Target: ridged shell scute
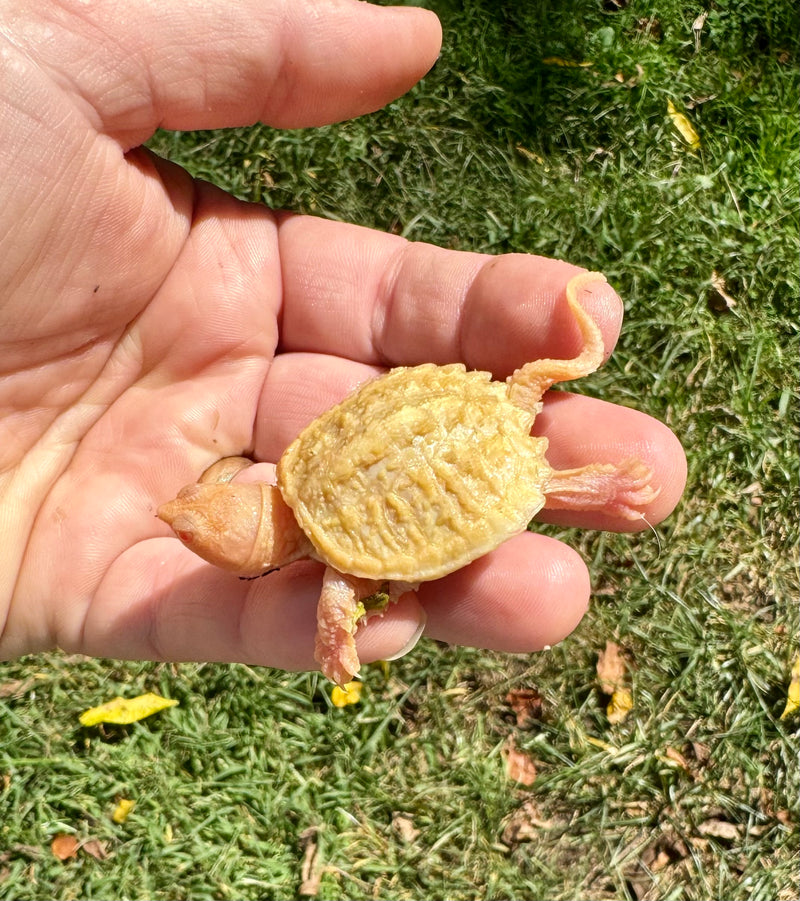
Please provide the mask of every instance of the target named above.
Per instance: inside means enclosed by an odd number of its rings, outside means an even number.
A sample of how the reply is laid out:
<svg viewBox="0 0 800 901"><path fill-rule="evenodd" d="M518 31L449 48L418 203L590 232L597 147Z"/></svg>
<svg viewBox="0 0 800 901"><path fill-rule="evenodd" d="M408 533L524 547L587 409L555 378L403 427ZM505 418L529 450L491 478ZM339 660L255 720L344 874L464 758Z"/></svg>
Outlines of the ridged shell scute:
<svg viewBox="0 0 800 901"><path fill-rule="evenodd" d="M395 369L371 382L311 423L285 452L277 469L280 490L323 561L340 571L364 577L420 581L437 578L459 568L521 531L544 503L543 489L551 469L544 458L546 439L529 436L530 414L508 402L506 384L492 381L488 372L467 372L460 363L444 366L426 365Z"/></svg>

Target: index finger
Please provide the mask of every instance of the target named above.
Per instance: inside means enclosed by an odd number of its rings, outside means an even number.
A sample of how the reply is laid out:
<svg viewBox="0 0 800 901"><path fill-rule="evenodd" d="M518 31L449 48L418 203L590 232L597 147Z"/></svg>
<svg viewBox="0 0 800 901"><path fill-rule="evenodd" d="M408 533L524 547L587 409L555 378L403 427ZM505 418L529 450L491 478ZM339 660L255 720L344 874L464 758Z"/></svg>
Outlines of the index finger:
<svg viewBox="0 0 800 901"><path fill-rule="evenodd" d="M565 300L566 283L582 269L565 262L524 254L496 256L453 251L356 226L303 216L288 216L280 224L280 249L284 282L280 350L325 353L379 366L413 365L422 362L465 362L470 368L485 369L501 379L527 361L546 357L571 358L582 349L580 333ZM590 293L581 301L602 331L607 355L618 339L622 318L622 302L610 286L593 282Z"/></svg>

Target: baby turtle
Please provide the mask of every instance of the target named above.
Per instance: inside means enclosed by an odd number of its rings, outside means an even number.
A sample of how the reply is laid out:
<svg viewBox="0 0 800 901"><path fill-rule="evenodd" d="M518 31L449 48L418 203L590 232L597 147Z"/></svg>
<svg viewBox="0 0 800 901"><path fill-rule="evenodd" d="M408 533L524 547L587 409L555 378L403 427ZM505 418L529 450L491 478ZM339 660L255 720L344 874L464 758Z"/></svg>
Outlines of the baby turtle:
<svg viewBox="0 0 800 901"><path fill-rule="evenodd" d="M277 484L231 482L234 473L251 462L241 457L221 460L157 511L160 518L170 524L181 541L206 560L244 576L255 576L302 558L314 558L326 564L319 603L316 657L325 676L342 685L360 669L354 638L360 620L426 581L443 577L482 556L525 528L541 508L597 509L634 520L658 493L651 487L652 470L640 460L630 459L620 464L599 463L558 472L546 462L547 439L529 434L543 395L552 384L588 375L602 363L604 350L601 331L577 300L580 289L606 280L599 273L584 273L570 280L565 295L582 335L583 351L572 360L541 359L522 366L504 383L492 380L490 372L468 371L461 364L398 367L367 383L308 425L286 450L277 465Z"/></svg>

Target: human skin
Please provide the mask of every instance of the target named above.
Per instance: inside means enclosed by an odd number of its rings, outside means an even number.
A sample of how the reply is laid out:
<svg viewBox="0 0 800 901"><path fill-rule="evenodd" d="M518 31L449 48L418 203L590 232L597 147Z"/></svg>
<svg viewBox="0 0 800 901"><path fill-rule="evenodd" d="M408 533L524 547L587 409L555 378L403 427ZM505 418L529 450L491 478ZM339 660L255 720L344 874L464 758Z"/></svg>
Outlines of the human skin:
<svg viewBox="0 0 800 901"><path fill-rule="evenodd" d="M261 478L303 426L369 376L387 366L459 360L503 378L528 359L574 356L579 343L563 293L576 266L532 256L458 253L349 225L271 211L238 201L140 147L157 129L207 129L262 121L276 127L314 126L369 112L403 93L431 67L442 35L436 17L424 10L380 8L348 0L161 1L0 0L0 302L0 656L7 658L56 647L83 654L140 659L242 661L293 669L313 668L313 642L322 568L314 562L297 563L258 581L241 581L193 556L154 515L157 507L219 457L247 453L260 462L245 477ZM457 573L422 587L358 633L363 661L394 656L409 645L425 621L426 634L444 641L525 652L555 643L575 627L589 602L589 572L574 550L546 536L524 533ZM550 438L549 463L559 469L638 456L652 466L660 493L635 525L602 514L548 513L549 520L594 528L645 528L669 515L684 488L686 460L668 428L636 411L561 392L548 398L534 428ZM592 297L590 309L610 354L621 328L622 303L610 287Z"/></svg>

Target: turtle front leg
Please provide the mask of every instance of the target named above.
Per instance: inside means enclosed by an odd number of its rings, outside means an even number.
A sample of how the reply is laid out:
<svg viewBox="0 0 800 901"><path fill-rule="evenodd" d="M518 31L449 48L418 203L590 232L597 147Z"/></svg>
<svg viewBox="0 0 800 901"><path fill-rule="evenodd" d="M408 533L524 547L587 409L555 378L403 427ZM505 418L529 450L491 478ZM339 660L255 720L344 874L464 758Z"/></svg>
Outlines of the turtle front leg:
<svg viewBox="0 0 800 901"><path fill-rule="evenodd" d="M325 567L317 612L317 629L315 641L315 660L319 663L323 675L334 683L342 685L350 681L361 667L355 642L355 633L365 612L364 606L360 602L360 597L371 594L373 587L379 583L341 573L331 567Z"/></svg>
<svg viewBox="0 0 800 901"><path fill-rule="evenodd" d="M545 509L566 509L579 511L600 510L625 519L634 520L642 518L644 509L658 496L660 490L652 487L653 470L640 459L630 458L617 465L597 463L570 470L552 471L545 489L546 498Z"/></svg>
<svg viewBox="0 0 800 901"><path fill-rule="evenodd" d="M390 604L396 602L405 592L417 590L418 583L372 580L342 573L326 565L317 612L317 630L315 642L315 660L319 663L323 675L334 683L342 685L351 680L360 670L360 662L355 642L355 635L359 626L371 616L382 614Z"/></svg>
<svg viewBox="0 0 800 901"><path fill-rule="evenodd" d="M242 576L256 576L299 559L313 556L313 547L299 526L290 507L285 503L277 486L262 482L240 483L231 481L235 474L252 463L245 458L224 458L207 469L198 482L184 487L173 500L160 506L157 512L158 517L170 525L177 536L189 549L208 562Z"/></svg>

